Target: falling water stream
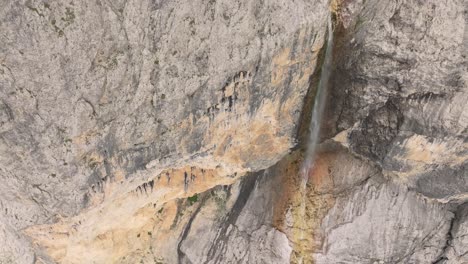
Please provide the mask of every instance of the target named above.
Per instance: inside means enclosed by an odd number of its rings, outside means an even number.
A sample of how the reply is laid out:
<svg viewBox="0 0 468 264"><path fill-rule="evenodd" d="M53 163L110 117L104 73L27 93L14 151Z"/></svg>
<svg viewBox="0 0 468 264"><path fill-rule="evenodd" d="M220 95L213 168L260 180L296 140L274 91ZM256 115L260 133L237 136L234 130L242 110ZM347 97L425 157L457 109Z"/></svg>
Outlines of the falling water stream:
<svg viewBox="0 0 468 264"><path fill-rule="evenodd" d="M301 213L300 211L301 220L305 221L306 207L306 188L309 178L310 171L313 167L316 149L319 139L320 126L325 106L326 97L332 59L333 34L331 12L328 14L328 26L326 46L325 55L321 70L321 73L316 94L314 100L310 125L309 130L309 135L307 143L306 153L304 159L301 169L301 177L302 175L300 190L302 195L302 199L300 207ZM305 222L304 222L300 232L300 240L304 239ZM302 263L302 255L298 263Z"/></svg>
<svg viewBox="0 0 468 264"><path fill-rule="evenodd" d="M328 17L328 33L325 56L322 66L321 73L318 86L316 95L314 101L311 120L309 130L310 134L308 139L305 159L302 165L302 171L303 179L307 182L309 171L313 166L315 155L316 148L319 140L319 135L321 122L325 106L328 82L329 81L330 71L332 57L332 53L333 35L332 30L331 13Z"/></svg>

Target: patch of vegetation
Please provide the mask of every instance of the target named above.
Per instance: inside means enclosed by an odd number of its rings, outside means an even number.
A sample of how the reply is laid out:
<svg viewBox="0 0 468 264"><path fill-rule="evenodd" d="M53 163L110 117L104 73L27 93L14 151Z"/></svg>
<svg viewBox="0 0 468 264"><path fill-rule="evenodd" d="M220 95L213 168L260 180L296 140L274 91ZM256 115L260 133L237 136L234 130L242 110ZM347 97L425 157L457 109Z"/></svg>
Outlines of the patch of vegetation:
<svg viewBox="0 0 468 264"><path fill-rule="evenodd" d="M113 69L118 65L118 61L116 57L114 57L110 60L112 61L110 62L108 67L111 69Z"/></svg>
<svg viewBox="0 0 468 264"><path fill-rule="evenodd" d="M57 33L59 37L62 37L64 34L63 30L57 26L57 23L55 19L52 19L51 22L50 22L53 27L55 32Z"/></svg>
<svg viewBox="0 0 468 264"><path fill-rule="evenodd" d="M63 20L63 21L68 23L68 25L74 22L75 16L75 15L72 9L68 7L66 7L65 17L60 18Z"/></svg>
<svg viewBox="0 0 468 264"><path fill-rule="evenodd" d="M62 23L58 23L56 19L52 19L50 22L55 31L58 35L59 37L63 37L65 28L69 26L69 25L73 23L76 17L72 9L68 7L66 7L65 16L61 18ZM48 4L44 4L44 8L50 9L50 7Z"/></svg>
<svg viewBox="0 0 468 264"><path fill-rule="evenodd" d="M192 205L198 201L198 194L196 194L187 198L190 204L191 205Z"/></svg>

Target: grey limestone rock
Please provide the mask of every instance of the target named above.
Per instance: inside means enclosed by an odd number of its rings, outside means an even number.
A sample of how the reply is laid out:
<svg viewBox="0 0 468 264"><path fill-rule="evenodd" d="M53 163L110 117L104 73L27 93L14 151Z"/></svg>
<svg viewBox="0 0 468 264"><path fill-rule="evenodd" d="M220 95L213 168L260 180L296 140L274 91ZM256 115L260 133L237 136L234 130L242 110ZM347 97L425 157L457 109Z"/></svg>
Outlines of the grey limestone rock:
<svg viewBox="0 0 468 264"><path fill-rule="evenodd" d="M467 263L468 195L468 0L346 0L338 1L312 0L276 1L222 0L64 1L0 0L0 263L216 263ZM329 14L334 20L334 55L326 111L316 163L307 184L301 188L300 167L306 142L299 142L302 138L301 122L307 122L322 62Z"/></svg>

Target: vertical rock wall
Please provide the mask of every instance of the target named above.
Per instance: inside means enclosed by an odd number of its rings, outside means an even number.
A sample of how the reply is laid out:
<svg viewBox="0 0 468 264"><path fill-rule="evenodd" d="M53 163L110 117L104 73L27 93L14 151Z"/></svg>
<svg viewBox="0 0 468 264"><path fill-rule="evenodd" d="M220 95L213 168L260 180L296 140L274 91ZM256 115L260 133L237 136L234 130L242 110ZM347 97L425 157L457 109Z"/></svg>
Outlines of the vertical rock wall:
<svg viewBox="0 0 468 264"><path fill-rule="evenodd" d="M397 0L297 1L128 1L0 1L0 263L466 263L468 175L467 170L468 151L467 66L467 0L435 1ZM304 196L300 189L299 167L302 161L311 107L319 75L328 14L332 9L334 21L334 58L326 112L314 169L310 173Z"/></svg>

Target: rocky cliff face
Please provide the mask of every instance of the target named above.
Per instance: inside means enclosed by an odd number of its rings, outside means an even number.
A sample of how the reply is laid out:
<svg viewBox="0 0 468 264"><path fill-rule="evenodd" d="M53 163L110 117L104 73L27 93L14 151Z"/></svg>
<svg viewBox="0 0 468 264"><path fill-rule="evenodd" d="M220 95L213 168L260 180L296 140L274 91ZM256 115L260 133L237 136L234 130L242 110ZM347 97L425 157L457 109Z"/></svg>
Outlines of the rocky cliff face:
<svg viewBox="0 0 468 264"><path fill-rule="evenodd" d="M398 0L288 1L157 1L26 1L0 1L0 262L1 263L459 263L468 262L468 106L468 18L467 0L437 1ZM301 188L300 168L304 159L313 100L321 72L327 33L334 35L332 69L320 140L313 169L309 172L307 188ZM334 32L327 32L327 18L333 16Z"/></svg>

